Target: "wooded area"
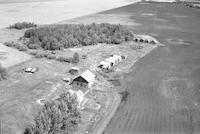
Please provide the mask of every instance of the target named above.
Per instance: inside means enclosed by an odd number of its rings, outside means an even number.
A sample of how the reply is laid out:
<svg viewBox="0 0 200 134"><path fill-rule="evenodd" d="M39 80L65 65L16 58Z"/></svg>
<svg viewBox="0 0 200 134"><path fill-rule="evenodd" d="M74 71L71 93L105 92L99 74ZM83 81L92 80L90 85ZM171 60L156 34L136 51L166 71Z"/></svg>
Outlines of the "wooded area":
<svg viewBox="0 0 200 134"><path fill-rule="evenodd" d="M27 42L27 45L29 49L35 49L56 50L60 50L58 49L73 47L78 46L82 46L95 45L98 43L115 44L119 44L125 41L132 41L134 36L133 33L124 26L120 25L104 23L100 24L96 24L94 23L89 25L75 24L54 25L37 28L30 29L25 32L24 36L25 38L29 38L29 42Z"/></svg>

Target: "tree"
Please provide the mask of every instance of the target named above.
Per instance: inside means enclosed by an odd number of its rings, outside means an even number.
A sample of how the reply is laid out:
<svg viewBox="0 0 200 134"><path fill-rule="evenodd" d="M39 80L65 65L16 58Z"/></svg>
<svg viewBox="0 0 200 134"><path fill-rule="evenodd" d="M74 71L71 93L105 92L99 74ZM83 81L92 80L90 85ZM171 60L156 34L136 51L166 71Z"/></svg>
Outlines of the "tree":
<svg viewBox="0 0 200 134"><path fill-rule="evenodd" d="M72 63L77 64L79 61L79 54L78 53L74 53L72 60Z"/></svg>
<svg viewBox="0 0 200 134"><path fill-rule="evenodd" d="M41 112L39 112L39 113L35 119L35 125L34 127L25 129L25 130L24 134L69 134L77 130L79 124L81 120L80 113L78 106L77 96L71 94L67 92L60 95L59 98L51 102L47 102L44 106Z"/></svg>

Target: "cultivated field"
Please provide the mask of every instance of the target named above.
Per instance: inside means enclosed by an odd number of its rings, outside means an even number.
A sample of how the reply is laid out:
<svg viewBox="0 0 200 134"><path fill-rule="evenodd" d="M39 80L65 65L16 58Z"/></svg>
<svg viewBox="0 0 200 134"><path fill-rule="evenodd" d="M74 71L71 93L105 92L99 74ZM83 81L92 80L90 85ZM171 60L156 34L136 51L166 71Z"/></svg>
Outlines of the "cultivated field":
<svg viewBox="0 0 200 134"><path fill-rule="evenodd" d="M136 2L135 1L123 0L93 0L66 0L52 1L54 0L47 1L47 0L44 2L27 2L23 3L23 1L18 3L14 1L12 1L16 3L8 3L0 4L0 15L1 13L0 20L1 20L0 24L0 28L4 27L8 27L11 24L21 21L35 22L37 24L49 24L56 23L60 21L77 17L94 13L118 7L132 3Z"/></svg>
<svg viewBox="0 0 200 134"><path fill-rule="evenodd" d="M144 33L149 34L157 38L158 40L166 45L165 47L160 47L140 60L131 70L131 71L121 78L125 90L129 92L129 95L127 101L122 103L118 110L105 131L104 134L189 134L200 134L200 98L199 86L200 74L200 61L199 57L200 53L200 45L199 47L200 39L200 30L198 25L200 24L199 14L198 10L188 8L180 4L158 3L148 3L143 2L112 10L102 13L103 14L121 15L130 14L133 21L141 25L130 27L137 33Z"/></svg>

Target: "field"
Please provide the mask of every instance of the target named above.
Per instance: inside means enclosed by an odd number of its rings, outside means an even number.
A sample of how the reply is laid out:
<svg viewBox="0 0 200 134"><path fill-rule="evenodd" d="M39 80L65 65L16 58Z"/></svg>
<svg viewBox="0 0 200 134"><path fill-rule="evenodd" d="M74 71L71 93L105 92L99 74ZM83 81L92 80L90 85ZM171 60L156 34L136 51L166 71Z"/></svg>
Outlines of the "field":
<svg viewBox="0 0 200 134"><path fill-rule="evenodd" d="M103 134L189 134L200 134L200 102L199 98L200 94L199 88L200 72L200 61L199 57L200 53L200 45L199 47L200 39L200 30L198 25L200 24L199 14L198 10L188 8L181 4L157 3L147 3L143 2L139 3L112 10L101 13L102 14L130 15L133 22L140 24L136 26L130 26L136 33L143 34L149 34L157 38L158 40L166 45L165 47L160 47L155 50L137 62L135 66L132 67L131 71L121 78L124 88L129 94L127 101L123 102Z"/></svg>
<svg viewBox="0 0 200 134"><path fill-rule="evenodd" d="M67 76L66 71L70 68L69 64L66 64L54 61L50 61L41 59L33 59L17 66L13 67L8 70L9 76L8 80L4 81L0 83L0 106L1 114L0 118L2 123L3 132L4 134L21 133L25 127L32 124L34 116L36 115L41 106L40 104L35 101L42 98L50 99L54 97L60 93L64 90L63 86L62 78ZM25 67L39 68L39 70L33 74L28 74L21 70Z"/></svg>
<svg viewBox="0 0 200 134"><path fill-rule="evenodd" d="M134 1L120 0L108 0L110 1L104 0L100 0L96 1L90 0L81 0L83 1L75 0L66 0L68 1L63 0L53 1L53 0L42 2L38 1L34 2L35 1L29 2L24 2L19 0L18 2L16 1L9 3L0 4L0 15L1 13L0 20L1 20L0 24L0 28L8 27L11 24L21 21L28 21L33 22L40 25L41 24L49 24L56 23L60 21L77 17L94 13L118 7L132 3L136 2Z"/></svg>
<svg viewBox="0 0 200 134"><path fill-rule="evenodd" d="M0 43L0 63L1 63L3 67L7 68L20 63L23 62L27 61L27 60L31 59L31 56L22 52L19 52L18 50L11 48L8 47Z"/></svg>

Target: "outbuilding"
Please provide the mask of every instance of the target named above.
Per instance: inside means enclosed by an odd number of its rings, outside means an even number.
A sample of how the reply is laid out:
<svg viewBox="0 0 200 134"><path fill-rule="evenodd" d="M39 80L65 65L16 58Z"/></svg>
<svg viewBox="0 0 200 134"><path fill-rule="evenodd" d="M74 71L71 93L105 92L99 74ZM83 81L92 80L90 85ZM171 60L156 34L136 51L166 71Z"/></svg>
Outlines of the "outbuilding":
<svg viewBox="0 0 200 134"><path fill-rule="evenodd" d="M108 57L110 58L106 58L105 61L110 63L112 67L113 66L114 66L115 63L116 65L116 59L112 58L114 57Z"/></svg>
<svg viewBox="0 0 200 134"><path fill-rule="evenodd" d="M69 73L73 75L78 73L79 72L79 68L75 67L71 67L71 70L70 68Z"/></svg>
<svg viewBox="0 0 200 134"><path fill-rule="evenodd" d="M100 67L104 69L109 70L111 67L111 63L109 62L103 61L100 63Z"/></svg>
<svg viewBox="0 0 200 134"><path fill-rule="evenodd" d="M72 84L72 85L75 90L78 89L78 90L80 89L84 92L88 90L89 87L91 87L95 80L95 76L96 78L95 74L94 74L90 71L88 70L86 71L80 75L73 79Z"/></svg>
<svg viewBox="0 0 200 134"><path fill-rule="evenodd" d="M122 57L118 55L113 55L113 59L114 58L118 61L116 62L120 62L122 59Z"/></svg>

